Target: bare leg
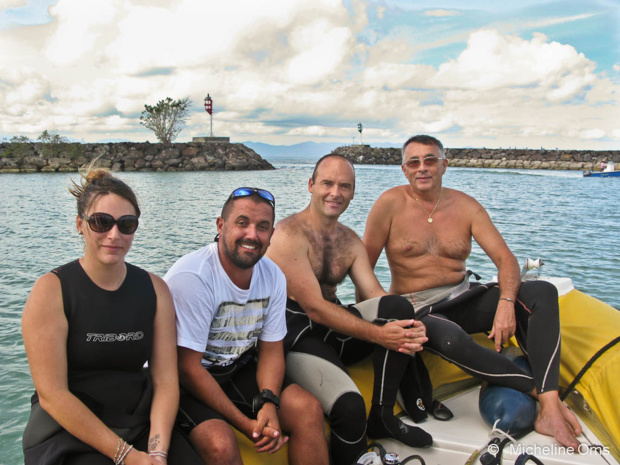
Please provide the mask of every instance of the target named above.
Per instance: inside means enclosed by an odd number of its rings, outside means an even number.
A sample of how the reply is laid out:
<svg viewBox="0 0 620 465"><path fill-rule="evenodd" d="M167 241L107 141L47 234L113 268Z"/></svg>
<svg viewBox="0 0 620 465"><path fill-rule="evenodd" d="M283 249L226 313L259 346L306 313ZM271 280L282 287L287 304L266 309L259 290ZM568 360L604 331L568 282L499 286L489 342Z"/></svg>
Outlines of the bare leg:
<svg viewBox="0 0 620 465"><path fill-rule="evenodd" d="M281 407L279 413L281 428L289 434L288 448L289 452L289 464L294 465L329 465L327 442L325 433L323 408L317 399L298 385L292 384L283 391L281 397Z"/></svg>
<svg viewBox="0 0 620 465"><path fill-rule="evenodd" d="M213 419L202 422L192 430L189 437L192 444L205 464L232 465L243 465L236 437L230 425L224 421L217 419Z"/></svg>
<svg viewBox="0 0 620 465"><path fill-rule="evenodd" d="M576 438L581 432L581 427L574 413L570 411L566 405L560 401L558 391L549 391L537 396L539 401L540 410L535 423L535 427L536 431L542 434L554 437L562 446L569 447L578 448L580 443Z"/></svg>

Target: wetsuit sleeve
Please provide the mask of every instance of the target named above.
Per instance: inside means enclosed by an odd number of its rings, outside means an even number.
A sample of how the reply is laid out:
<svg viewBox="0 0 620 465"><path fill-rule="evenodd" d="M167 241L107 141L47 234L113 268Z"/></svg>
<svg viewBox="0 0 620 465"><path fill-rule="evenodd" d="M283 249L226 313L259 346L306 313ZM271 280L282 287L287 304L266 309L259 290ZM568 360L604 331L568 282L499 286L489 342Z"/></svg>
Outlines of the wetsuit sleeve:
<svg viewBox="0 0 620 465"><path fill-rule="evenodd" d="M203 352L207 345L211 322L214 317L213 293L208 284L196 274L188 272L182 272L168 278L167 282L174 300L176 315L177 345L199 352Z"/></svg>

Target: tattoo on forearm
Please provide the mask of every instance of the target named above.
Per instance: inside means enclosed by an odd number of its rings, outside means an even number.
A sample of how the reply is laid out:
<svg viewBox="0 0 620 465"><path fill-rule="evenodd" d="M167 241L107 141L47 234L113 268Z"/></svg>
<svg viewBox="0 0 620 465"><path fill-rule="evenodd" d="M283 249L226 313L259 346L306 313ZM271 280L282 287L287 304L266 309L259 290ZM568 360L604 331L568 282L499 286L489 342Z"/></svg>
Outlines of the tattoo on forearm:
<svg viewBox="0 0 620 465"><path fill-rule="evenodd" d="M150 438L149 441L148 450L151 451L157 450L158 447L160 442L160 436L161 435L157 434L155 436Z"/></svg>

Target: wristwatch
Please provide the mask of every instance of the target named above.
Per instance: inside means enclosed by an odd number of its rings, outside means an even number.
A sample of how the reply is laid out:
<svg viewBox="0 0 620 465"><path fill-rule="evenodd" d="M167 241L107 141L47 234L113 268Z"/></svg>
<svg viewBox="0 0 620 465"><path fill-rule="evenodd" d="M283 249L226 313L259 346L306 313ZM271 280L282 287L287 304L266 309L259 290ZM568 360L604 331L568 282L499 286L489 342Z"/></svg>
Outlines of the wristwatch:
<svg viewBox="0 0 620 465"><path fill-rule="evenodd" d="M262 392L253 397L252 410L255 414L263 407L266 402L269 402L275 405L278 410L280 406L280 401L279 397L275 395L272 391L268 389L264 389Z"/></svg>

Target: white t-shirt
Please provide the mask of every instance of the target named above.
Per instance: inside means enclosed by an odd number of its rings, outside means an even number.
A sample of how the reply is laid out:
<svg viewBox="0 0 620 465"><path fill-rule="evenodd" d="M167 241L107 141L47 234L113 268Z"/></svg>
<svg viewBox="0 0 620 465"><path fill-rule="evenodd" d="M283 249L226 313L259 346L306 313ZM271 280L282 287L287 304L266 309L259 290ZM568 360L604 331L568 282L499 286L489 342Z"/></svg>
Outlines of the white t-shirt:
<svg viewBox="0 0 620 465"><path fill-rule="evenodd" d="M285 307L286 303L286 281L284 275L274 262L264 257L254 266L249 290L239 289L230 279L222 267L216 242L180 258L164 276L173 296L176 312L177 345L196 351L203 352L203 363L204 367L229 365L257 343L257 339L268 342L281 341L286 333Z"/></svg>

